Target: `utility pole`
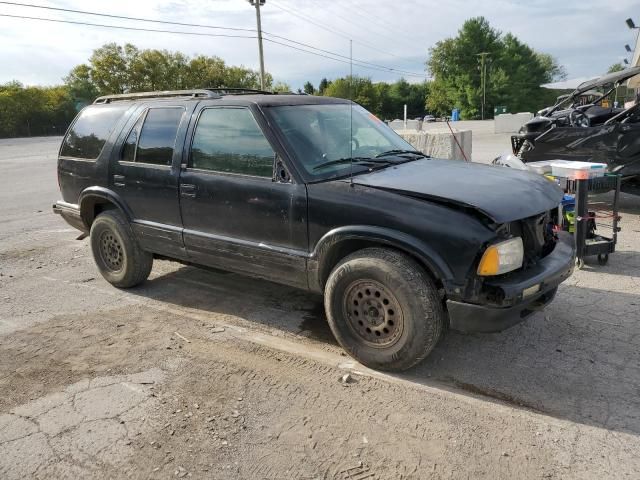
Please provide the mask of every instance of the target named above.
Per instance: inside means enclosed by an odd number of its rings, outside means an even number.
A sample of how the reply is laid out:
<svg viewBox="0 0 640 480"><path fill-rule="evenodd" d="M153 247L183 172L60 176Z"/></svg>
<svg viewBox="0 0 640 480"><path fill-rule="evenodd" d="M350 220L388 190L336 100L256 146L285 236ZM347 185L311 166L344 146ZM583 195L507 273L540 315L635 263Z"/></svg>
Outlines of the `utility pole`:
<svg viewBox="0 0 640 480"><path fill-rule="evenodd" d="M487 64L486 57L492 54L486 52L482 52L476 55L480 57L481 64L480 68L481 72L481 80L482 96L483 94L482 101L482 105L481 109L482 113L482 120L486 119L485 118L486 91L486 72Z"/></svg>
<svg viewBox="0 0 640 480"><path fill-rule="evenodd" d="M260 66L260 81L261 89L264 90L265 88L265 73L264 64L263 45L261 23L260 7L264 5L266 0L248 0L251 5L255 6L256 12L257 23L258 41L259 52Z"/></svg>

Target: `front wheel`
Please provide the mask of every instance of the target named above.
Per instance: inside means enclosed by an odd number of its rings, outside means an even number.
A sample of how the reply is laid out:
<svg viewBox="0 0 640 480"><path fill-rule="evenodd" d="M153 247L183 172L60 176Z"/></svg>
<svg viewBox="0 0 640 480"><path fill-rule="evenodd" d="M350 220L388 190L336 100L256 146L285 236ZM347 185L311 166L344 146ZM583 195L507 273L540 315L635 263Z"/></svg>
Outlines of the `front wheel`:
<svg viewBox="0 0 640 480"><path fill-rule="evenodd" d="M406 370L423 360L433 349L439 340L444 324L444 311L435 285L424 269L411 258L399 252L380 248L369 248L351 254L341 261L330 274L325 290L325 308L330 327L339 344L353 357L365 365L376 369L392 371Z"/></svg>
<svg viewBox="0 0 640 480"><path fill-rule="evenodd" d="M141 249L136 240L129 224L123 215L118 210L108 210L98 215L91 226L90 235L91 248L95 262L102 276L111 284L120 288L127 288L135 286L147 279L151 271L153 262L152 254Z"/></svg>

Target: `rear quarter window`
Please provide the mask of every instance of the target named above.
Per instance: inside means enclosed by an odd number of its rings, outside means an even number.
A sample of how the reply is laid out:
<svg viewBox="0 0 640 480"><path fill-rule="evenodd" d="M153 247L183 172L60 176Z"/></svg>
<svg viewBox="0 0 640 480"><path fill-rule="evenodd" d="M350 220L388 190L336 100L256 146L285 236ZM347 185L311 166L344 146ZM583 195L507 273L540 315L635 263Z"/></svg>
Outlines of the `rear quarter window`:
<svg viewBox="0 0 640 480"><path fill-rule="evenodd" d="M97 159L108 137L113 130L117 122L123 115L128 108L128 105L121 104L117 105L100 105L90 106L86 108L79 114L63 141L60 156L94 160Z"/></svg>

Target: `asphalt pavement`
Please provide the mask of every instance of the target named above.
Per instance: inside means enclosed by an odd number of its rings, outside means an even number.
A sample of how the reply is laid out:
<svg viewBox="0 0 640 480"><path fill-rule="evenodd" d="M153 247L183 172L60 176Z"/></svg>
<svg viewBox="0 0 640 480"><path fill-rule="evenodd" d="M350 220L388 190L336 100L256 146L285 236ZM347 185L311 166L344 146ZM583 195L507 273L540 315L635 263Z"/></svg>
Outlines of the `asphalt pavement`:
<svg viewBox="0 0 640 480"><path fill-rule="evenodd" d="M107 285L95 268L87 242L50 210L59 196L56 175L56 156L60 138L0 139L0 392L0 478L321 478L595 478L637 478L640 466L640 198L622 195L622 228L617 251L603 267L592 259L561 286L556 299L547 309L515 327L499 334L463 335L449 331L427 361L403 375L388 375L371 371L346 358L331 336L318 297L285 287L222 272L200 270L165 261L156 261L149 282L125 292ZM483 122L474 141L474 160L488 161L509 136L495 136ZM344 373L351 373L354 382L341 382Z"/></svg>

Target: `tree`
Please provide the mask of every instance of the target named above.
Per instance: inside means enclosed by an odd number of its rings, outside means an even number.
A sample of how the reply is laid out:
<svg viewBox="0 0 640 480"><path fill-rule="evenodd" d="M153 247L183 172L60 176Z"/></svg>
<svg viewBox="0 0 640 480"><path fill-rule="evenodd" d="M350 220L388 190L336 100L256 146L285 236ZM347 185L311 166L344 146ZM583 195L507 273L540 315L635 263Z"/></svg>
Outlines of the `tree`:
<svg viewBox="0 0 640 480"><path fill-rule="evenodd" d="M72 69L68 76L63 79L68 87L71 97L78 106L86 105L92 102L99 94L99 92L96 86L92 81L91 74L91 68L85 64L80 64Z"/></svg>
<svg viewBox="0 0 640 480"><path fill-rule="evenodd" d="M111 42L95 50L87 63L76 66L64 80L74 97L82 101L91 100L98 95L144 91L198 88L260 88L260 77L257 71L241 66L229 66L219 57L210 57L201 55L191 58L179 52L153 49L140 50L132 44L119 45ZM267 72L265 78L265 87L270 89L273 84L273 77Z"/></svg>
<svg viewBox="0 0 640 480"><path fill-rule="evenodd" d="M449 111L454 107L460 108L463 118L479 118L483 99L482 83L482 74L478 55L486 52L486 105L485 112L492 112L495 105L505 105L512 111L536 111L548 101L548 93L540 87L544 84L566 77L564 69L549 55L535 51L511 34L504 35L492 27L483 16L466 20L456 37L437 42L430 50L430 57L427 65L434 79L427 102L428 110L441 114Z"/></svg>
<svg viewBox="0 0 640 480"><path fill-rule="evenodd" d="M284 93L291 92L291 87L287 84L283 82L277 82L272 86L272 91L277 92Z"/></svg>
<svg viewBox="0 0 640 480"><path fill-rule="evenodd" d="M0 137L7 137L60 134L64 132L76 113L75 105L68 88L63 86L51 87L25 87L18 82L11 82L0 86Z"/></svg>
<svg viewBox="0 0 640 480"><path fill-rule="evenodd" d="M139 91L172 90L188 88L188 76L187 72L188 60L186 56L178 52L173 53L166 50L143 50L138 52L136 56L132 58L129 67L129 87L130 91Z"/></svg>
<svg viewBox="0 0 640 480"><path fill-rule="evenodd" d="M427 95L427 82L415 84L411 84L402 78L391 85L390 93L394 105L400 106L400 113L403 113L403 106L407 104L407 114L411 117L422 116L425 112L425 99ZM396 116L400 115L397 112Z"/></svg>
<svg viewBox="0 0 640 480"><path fill-rule="evenodd" d="M125 44L123 48L115 43L109 43L95 50L90 58L91 72L91 80L101 94L105 94L124 93L131 90L132 83L131 72L131 67L139 53L138 49L134 46L130 44Z"/></svg>
<svg viewBox="0 0 640 480"><path fill-rule="evenodd" d="M324 95L327 88L330 84L331 82L326 79L327 78L322 78L319 84L318 91L319 95Z"/></svg>
<svg viewBox="0 0 640 480"><path fill-rule="evenodd" d="M329 83L323 94L327 96L349 99L351 99L365 108L372 111L377 111L378 105L378 98L376 90L369 78L354 76L352 77L349 76L337 79Z"/></svg>
<svg viewBox="0 0 640 480"><path fill-rule="evenodd" d="M608 73L613 73L617 72L622 71L626 68L624 66L622 63L618 62L610 66L607 72Z"/></svg>
<svg viewBox="0 0 640 480"><path fill-rule="evenodd" d="M314 85L310 82L308 81L304 84L303 89L304 93L308 94L309 95L314 95L316 92Z"/></svg>

